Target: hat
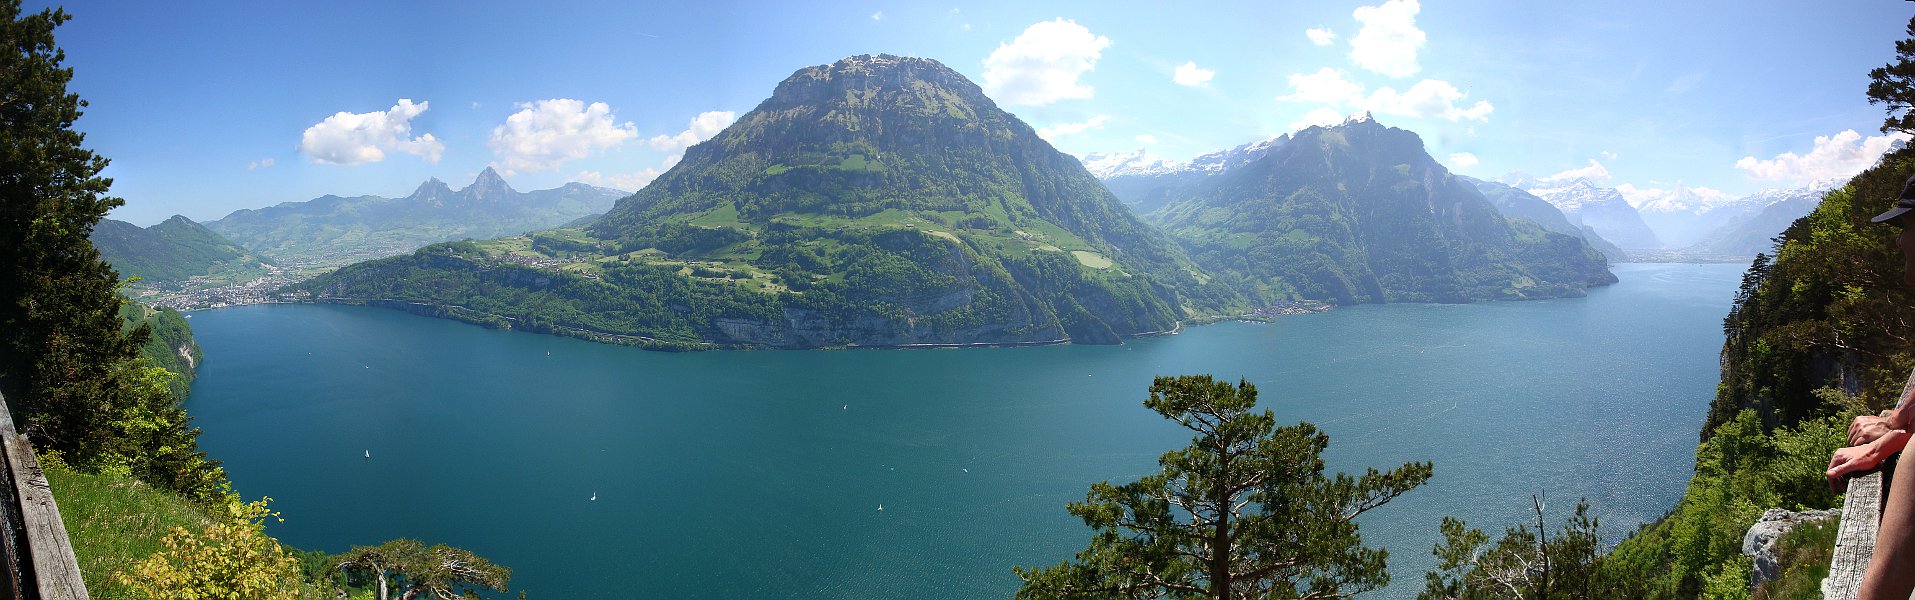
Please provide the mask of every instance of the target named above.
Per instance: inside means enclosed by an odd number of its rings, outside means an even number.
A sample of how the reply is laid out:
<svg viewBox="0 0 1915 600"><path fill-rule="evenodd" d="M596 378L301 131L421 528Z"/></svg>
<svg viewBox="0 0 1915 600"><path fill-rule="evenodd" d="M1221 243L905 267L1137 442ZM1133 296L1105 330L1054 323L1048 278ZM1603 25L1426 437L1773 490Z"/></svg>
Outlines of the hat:
<svg viewBox="0 0 1915 600"><path fill-rule="evenodd" d="M1897 218L1915 209L1915 175L1912 175L1905 183L1903 190L1891 210L1878 215L1871 219L1871 223L1883 223Z"/></svg>

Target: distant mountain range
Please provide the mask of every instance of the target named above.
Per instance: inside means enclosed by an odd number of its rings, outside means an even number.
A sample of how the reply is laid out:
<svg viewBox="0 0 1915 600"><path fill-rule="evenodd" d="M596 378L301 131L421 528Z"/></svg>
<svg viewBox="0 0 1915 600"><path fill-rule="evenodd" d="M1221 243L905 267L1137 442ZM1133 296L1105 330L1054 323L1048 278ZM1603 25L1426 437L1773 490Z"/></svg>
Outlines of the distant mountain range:
<svg viewBox="0 0 1915 600"><path fill-rule="evenodd" d="M1512 182L1512 185L1547 201L1558 209L1574 224L1591 229L1605 239L1626 250L1663 248L1662 242L1620 191L1613 188L1600 187L1585 179L1579 178L1560 182Z"/></svg>
<svg viewBox="0 0 1915 600"><path fill-rule="evenodd" d="M1811 213L1820 203L1827 190L1812 187L1784 190L1766 190L1745 198L1745 206L1758 207L1752 210L1745 210L1733 216L1689 248L1692 252L1733 256L1751 256L1758 253L1774 254L1775 250L1773 240L1799 219Z"/></svg>
<svg viewBox="0 0 1915 600"><path fill-rule="evenodd" d="M330 194L310 201L284 203L267 208L238 210L205 226L253 251L292 266L337 266L368 259L407 253L427 244L470 238L485 239L556 227L603 213L628 192L576 183L548 190L521 192L512 189L496 171L488 167L468 186L456 191L435 177L422 184L410 195L400 198L374 196L342 197Z"/></svg>
<svg viewBox="0 0 1915 600"><path fill-rule="evenodd" d="M177 215L145 229L123 221L103 219L95 226L90 238L105 260L112 264L122 277L136 276L153 283L167 283L183 281L196 276L225 275L242 278L263 273L265 264L270 262L186 217Z"/></svg>
<svg viewBox="0 0 1915 600"><path fill-rule="evenodd" d="M1473 185L1506 217L1527 219L1547 230L1581 238L1598 250L1611 262L1623 262L1629 259L1627 253L1590 228L1573 222L1553 205L1538 196L1502 183L1458 176Z"/></svg>

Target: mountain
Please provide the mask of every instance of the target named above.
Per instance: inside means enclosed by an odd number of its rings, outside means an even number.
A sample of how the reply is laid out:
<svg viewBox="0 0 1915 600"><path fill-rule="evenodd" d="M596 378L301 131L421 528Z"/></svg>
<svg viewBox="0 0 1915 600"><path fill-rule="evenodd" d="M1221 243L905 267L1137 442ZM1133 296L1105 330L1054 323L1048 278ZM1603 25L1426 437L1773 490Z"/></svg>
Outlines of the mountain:
<svg viewBox="0 0 1915 600"><path fill-rule="evenodd" d="M94 228L90 238L105 260L112 264L122 277L138 276L153 283L182 281L192 277L214 274L260 272L263 259L211 230L183 216L175 215L167 220L147 228L111 219L102 219Z"/></svg>
<svg viewBox="0 0 1915 600"><path fill-rule="evenodd" d="M1588 228L1573 223L1559 210L1541 198L1527 192L1502 183L1477 179L1459 175L1457 177L1475 186L1496 209L1507 218L1520 218L1527 219L1549 231L1581 238L1602 253L1611 263L1628 260L1627 254L1618 247Z"/></svg>
<svg viewBox="0 0 1915 600"><path fill-rule="evenodd" d="M1429 156L1416 133L1381 125L1365 115L1334 127L1313 127L1283 138L1241 148L1238 162L1224 162L1151 215L1183 245L1200 266L1257 301L1326 300L1341 303L1419 301L1454 302L1581 295L1589 287L1615 282L1602 255L1576 236L1550 232L1529 220L1507 220L1472 184L1454 176Z"/></svg>
<svg viewBox="0 0 1915 600"><path fill-rule="evenodd" d="M1518 181L1511 184L1547 201L1559 209L1572 223L1592 229L1602 237L1627 250L1662 248L1663 244L1621 192L1613 188L1599 187L1585 179L1578 178L1567 182L1534 182L1527 186Z"/></svg>
<svg viewBox="0 0 1915 600"><path fill-rule="evenodd" d="M1718 191L1678 185L1668 190L1635 190L1624 195L1665 248L1685 248L1691 246L1710 235L1729 222L1761 210L1762 204L1749 198L1738 198Z"/></svg>
<svg viewBox="0 0 1915 600"><path fill-rule="evenodd" d="M402 300L417 310L513 326L672 347L694 347L707 343L792 348L859 345L1103 343L1176 328L1187 310L1235 302L1228 291L1204 284L1205 277L1166 235L1140 221L1073 158L1054 149L1024 123L996 106L978 86L934 60L866 54L799 70L779 84L771 96L712 139L691 147L672 169L589 224L503 240L438 245L407 256L355 265L299 287L323 299Z"/></svg>
<svg viewBox="0 0 1915 600"><path fill-rule="evenodd" d="M1760 208L1740 215L1717 229L1687 250L1694 253L1734 256L1752 256L1758 253L1775 253L1774 238L1790 227L1796 220L1811 213L1828 193L1827 188L1809 188L1765 190L1747 198L1749 204Z"/></svg>
<svg viewBox="0 0 1915 600"><path fill-rule="evenodd" d="M1148 214L1160 209L1172 199L1188 196L1195 188L1212 176L1254 161L1289 139L1287 134L1201 155L1186 163L1165 160L1141 150L1116 154L1089 154L1082 159L1088 170L1099 179L1119 198L1139 214Z"/></svg>
<svg viewBox="0 0 1915 600"><path fill-rule="evenodd" d="M284 203L267 208L239 210L207 226L246 247L292 265L331 266L408 252L430 243L470 238L492 238L563 225L580 218L603 213L627 192L577 183L546 190L519 192L511 188L496 171L488 167L468 186L456 192L435 177L422 184L412 194L398 199L375 196L344 197L329 195L309 201Z"/></svg>

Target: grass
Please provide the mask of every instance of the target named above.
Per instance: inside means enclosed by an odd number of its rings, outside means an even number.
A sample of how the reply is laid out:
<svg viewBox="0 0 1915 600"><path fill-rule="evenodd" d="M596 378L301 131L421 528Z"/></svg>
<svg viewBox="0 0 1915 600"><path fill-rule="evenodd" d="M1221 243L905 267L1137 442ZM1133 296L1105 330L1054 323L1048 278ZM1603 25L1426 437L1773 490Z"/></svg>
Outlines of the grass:
<svg viewBox="0 0 1915 600"><path fill-rule="evenodd" d="M1085 266L1097 269L1108 269L1113 266L1113 262L1102 254L1089 251L1075 250L1070 252L1079 262Z"/></svg>
<svg viewBox="0 0 1915 600"><path fill-rule="evenodd" d="M90 596L95 599L140 598L137 591L118 584L114 574L162 549L160 541L175 526L199 532L212 523L212 519L202 508L167 491L151 487L129 478L107 475L82 474L51 466L46 471Z"/></svg>
<svg viewBox="0 0 1915 600"><path fill-rule="evenodd" d="M1839 517L1820 521L1798 525L1778 540L1776 553L1782 573L1774 580L1765 582L1752 591L1754 600L1802 600L1822 598L1820 584L1828 575L1839 526Z"/></svg>

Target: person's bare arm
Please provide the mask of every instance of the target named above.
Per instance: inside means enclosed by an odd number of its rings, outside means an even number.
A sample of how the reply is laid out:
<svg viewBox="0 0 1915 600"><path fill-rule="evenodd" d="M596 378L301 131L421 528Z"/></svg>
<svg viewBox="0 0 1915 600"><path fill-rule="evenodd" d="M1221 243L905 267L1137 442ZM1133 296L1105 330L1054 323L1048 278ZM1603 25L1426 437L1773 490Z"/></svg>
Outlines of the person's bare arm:
<svg viewBox="0 0 1915 600"><path fill-rule="evenodd" d="M1903 450L1910 438L1910 433L1904 430L1891 430L1870 443L1838 449L1832 457L1826 475L1832 490L1839 492L1845 490L1849 475L1874 469L1889 457Z"/></svg>

